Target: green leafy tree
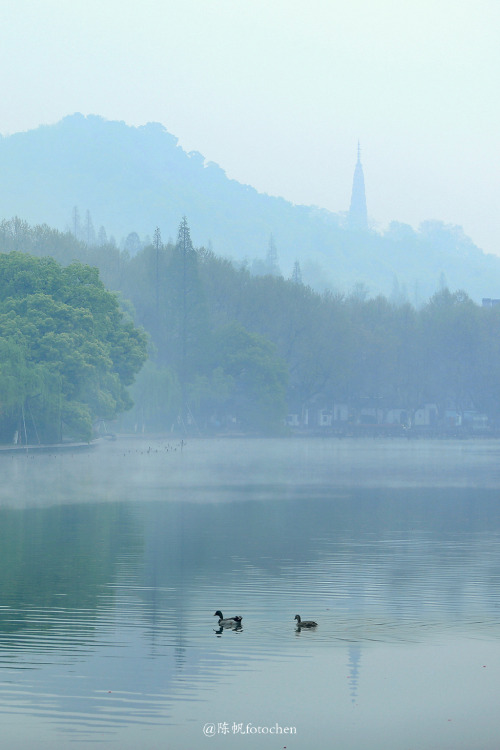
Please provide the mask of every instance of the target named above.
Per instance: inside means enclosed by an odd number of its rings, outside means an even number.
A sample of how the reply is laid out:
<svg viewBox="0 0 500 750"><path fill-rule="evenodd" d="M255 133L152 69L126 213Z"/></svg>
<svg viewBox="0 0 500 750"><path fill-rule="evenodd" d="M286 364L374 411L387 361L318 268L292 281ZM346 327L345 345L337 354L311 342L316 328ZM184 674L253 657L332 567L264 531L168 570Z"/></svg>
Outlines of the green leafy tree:
<svg viewBox="0 0 500 750"><path fill-rule="evenodd" d="M169 430L176 425L181 405L181 398L180 387L177 375L170 367L161 366L149 359L138 375L132 388L131 393L134 403L133 409L123 416L122 423L127 429L136 432L151 432Z"/></svg>
<svg viewBox="0 0 500 750"><path fill-rule="evenodd" d="M463 291L452 293L445 287L433 296L421 313L421 343L422 359L426 365L425 380L427 400L436 401L442 412L448 406L461 410L471 407L478 373L479 352L481 340L479 322L480 310Z"/></svg>
<svg viewBox="0 0 500 750"><path fill-rule="evenodd" d="M228 405L236 390L235 378L225 372L222 366L218 366L208 375L200 374L195 377L189 387L188 394L190 412L199 429L209 430L228 426L228 418L235 415L228 415Z"/></svg>
<svg viewBox="0 0 500 750"><path fill-rule="evenodd" d="M20 434L43 442L61 440L64 432L87 441L91 436L93 421L102 418L111 419L132 406L126 387L132 384L146 357L146 335L121 313L116 296L107 291L99 278L98 270L75 262L64 268L51 258L38 259L18 252L0 255L0 337L2 356L0 367L0 429L4 439L11 439L14 425Z"/></svg>
<svg viewBox="0 0 500 750"><path fill-rule="evenodd" d="M226 377L225 383L230 389L231 393L225 404L226 414L234 415L244 428L261 432L275 432L281 429L287 411L286 402L287 370L286 364L278 355L275 345L263 337L248 331L238 324L231 324L214 335L214 346L213 355L214 361L222 370ZM232 382L227 382L228 375Z"/></svg>

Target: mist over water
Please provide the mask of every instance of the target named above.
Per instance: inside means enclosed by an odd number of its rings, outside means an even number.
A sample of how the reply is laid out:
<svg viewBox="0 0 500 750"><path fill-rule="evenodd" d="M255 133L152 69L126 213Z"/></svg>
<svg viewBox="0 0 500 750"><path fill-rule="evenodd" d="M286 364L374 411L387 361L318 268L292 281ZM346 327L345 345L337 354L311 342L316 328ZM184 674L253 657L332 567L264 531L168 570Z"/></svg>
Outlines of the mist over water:
<svg viewBox="0 0 500 750"><path fill-rule="evenodd" d="M0 711L7 722L6 747L67 747L69 740L81 746L198 748L249 745L253 748L335 746L345 748L460 747L494 748L500 729L496 708L500 659L500 506L499 447L494 441L272 440L161 440L118 440L76 453L2 455L0 501L1 599L0 610ZM243 616L243 628L218 632L214 611ZM249 722L256 727L295 727L296 735L241 734ZM318 621L317 629L296 631L294 614ZM202 734L206 723L215 725L215 737Z"/></svg>
<svg viewBox="0 0 500 750"><path fill-rule="evenodd" d="M499 444L493 440L454 440L313 439L192 439L186 444L168 438L161 440L141 440L125 439L115 442L105 442L82 451L27 453L22 451L2 456L3 481L0 487L0 503L5 506L26 507L105 501L129 502L151 500L187 500L195 502L232 502L238 499L265 499L270 496L279 498L310 493L326 486L334 493L341 488L366 487L402 488L443 487L500 488Z"/></svg>

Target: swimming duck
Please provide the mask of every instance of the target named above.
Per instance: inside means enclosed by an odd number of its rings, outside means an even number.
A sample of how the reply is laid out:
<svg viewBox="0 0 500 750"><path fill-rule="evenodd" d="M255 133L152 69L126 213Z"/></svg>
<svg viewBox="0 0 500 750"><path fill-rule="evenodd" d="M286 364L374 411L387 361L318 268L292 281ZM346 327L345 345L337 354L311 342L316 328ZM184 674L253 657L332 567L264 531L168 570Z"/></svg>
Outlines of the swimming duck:
<svg viewBox="0 0 500 750"><path fill-rule="evenodd" d="M217 610L214 614L214 616L218 616L219 619L218 622L219 627L236 627L241 626L242 616L236 616L229 618L224 619L221 611Z"/></svg>
<svg viewBox="0 0 500 750"><path fill-rule="evenodd" d="M307 628L316 627L318 624L314 621L302 621L300 615L296 614L294 619L297 620L297 627L302 628L302 627Z"/></svg>

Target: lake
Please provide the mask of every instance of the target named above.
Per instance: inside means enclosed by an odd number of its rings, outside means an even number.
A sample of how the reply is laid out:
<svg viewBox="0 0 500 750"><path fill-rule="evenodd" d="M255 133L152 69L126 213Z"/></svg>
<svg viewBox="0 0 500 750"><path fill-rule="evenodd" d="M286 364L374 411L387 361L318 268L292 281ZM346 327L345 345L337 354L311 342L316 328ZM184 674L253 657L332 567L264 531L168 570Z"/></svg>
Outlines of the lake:
<svg viewBox="0 0 500 750"><path fill-rule="evenodd" d="M303 439L189 439L184 443L170 438L105 442L83 452L1 454L0 519L0 708L4 748L74 748L201 750L212 748L382 750L498 750L500 737L500 442L484 440L442 441ZM214 611L243 616L241 629L219 629ZM318 621L317 628L296 630L295 614Z"/></svg>

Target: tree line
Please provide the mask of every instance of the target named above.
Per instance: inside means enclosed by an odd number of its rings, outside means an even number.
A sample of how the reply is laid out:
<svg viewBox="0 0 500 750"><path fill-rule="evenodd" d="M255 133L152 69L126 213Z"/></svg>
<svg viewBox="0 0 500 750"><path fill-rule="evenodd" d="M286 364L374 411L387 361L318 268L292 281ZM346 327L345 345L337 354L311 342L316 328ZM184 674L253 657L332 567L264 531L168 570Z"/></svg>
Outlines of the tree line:
<svg viewBox="0 0 500 750"><path fill-rule="evenodd" d="M0 251L22 250L36 256L53 255L62 265L77 260L98 268L105 287L118 293L123 312L148 334L148 361L138 373L131 390L134 406L121 421L123 429L213 431L224 430L265 433L280 432L288 412L302 416L308 409L333 408L333 404L346 403L354 416L365 406L413 412L427 403L435 403L440 414L451 408L461 411L474 410L487 414L493 422L500 418L500 307L483 307L474 303L465 292L443 288L419 308L405 301L370 296L368 289L358 285L348 294L318 293L302 283L299 271L290 280L276 274L254 275L244 263L238 266L204 248L193 248L187 219L181 221L176 242L163 243L159 230L154 230L152 242L133 255L110 244L90 247L70 234L43 227L30 227L17 219L0 224Z"/></svg>

